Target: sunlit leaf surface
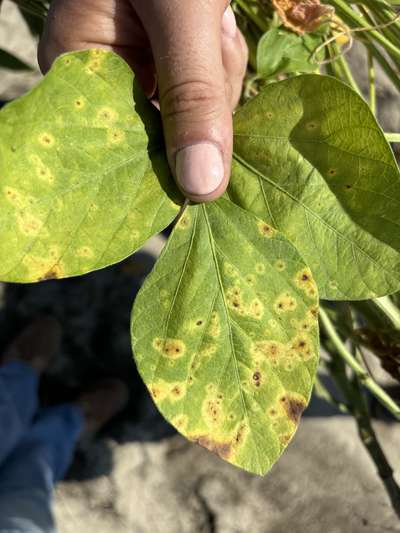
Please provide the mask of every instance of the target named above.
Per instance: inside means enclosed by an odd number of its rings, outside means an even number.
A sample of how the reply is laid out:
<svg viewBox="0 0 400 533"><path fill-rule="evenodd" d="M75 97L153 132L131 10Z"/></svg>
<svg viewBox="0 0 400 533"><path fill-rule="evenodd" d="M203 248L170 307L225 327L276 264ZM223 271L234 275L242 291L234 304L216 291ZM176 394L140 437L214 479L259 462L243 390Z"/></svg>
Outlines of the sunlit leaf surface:
<svg viewBox="0 0 400 533"><path fill-rule="evenodd" d="M392 152L367 104L347 86L332 78L314 75L305 75L267 86L261 94L239 110L235 117L234 161L230 191L230 198L243 207L250 210L284 233L295 245L314 273L321 297L331 299L364 299L387 294L400 289L400 174Z"/></svg>
<svg viewBox="0 0 400 533"><path fill-rule="evenodd" d="M317 329L318 299L316 286L311 273L290 243L270 226L225 199L215 203L187 208L177 225L153 271L145 282L135 302L132 321L133 348L139 370L161 412L182 434L234 464L257 474L265 474L278 458L292 437L301 415L309 400L318 358L318 333Z"/></svg>
<svg viewBox="0 0 400 533"><path fill-rule="evenodd" d="M58 59L50 72L31 93L9 105L0 114L0 278L5 281L33 281L77 275L115 263L129 255L173 220L179 210L173 183L164 154L162 130L158 112L152 109L138 90L129 67L116 55L101 50L93 50L64 55Z"/></svg>

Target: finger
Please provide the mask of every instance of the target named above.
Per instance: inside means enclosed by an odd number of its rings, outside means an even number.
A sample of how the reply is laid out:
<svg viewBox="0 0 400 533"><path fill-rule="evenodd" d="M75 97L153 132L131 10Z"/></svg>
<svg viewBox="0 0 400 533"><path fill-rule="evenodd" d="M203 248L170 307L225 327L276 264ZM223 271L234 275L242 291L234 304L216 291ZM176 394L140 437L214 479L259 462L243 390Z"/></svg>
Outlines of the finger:
<svg viewBox="0 0 400 533"><path fill-rule="evenodd" d="M159 96L169 163L181 190L189 198L195 201L206 201L218 198L225 190L229 179L232 150L232 120L229 91L226 84L222 55L221 33L225 0L187 0L183 3L179 0L160 1L154 0L144 3L139 0L133 3L150 38L156 67L159 87Z"/></svg>
<svg viewBox="0 0 400 533"><path fill-rule="evenodd" d="M232 111L235 109L238 103L242 92L243 80L247 68L248 56L248 49L245 41L240 31L237 28L234 34L230 34L223 31L222 36L222 53L223 63L226 75L226 82L230 84L231 88L231 107ZM233 14L232 8L228 8L229 11Z"/></svg>

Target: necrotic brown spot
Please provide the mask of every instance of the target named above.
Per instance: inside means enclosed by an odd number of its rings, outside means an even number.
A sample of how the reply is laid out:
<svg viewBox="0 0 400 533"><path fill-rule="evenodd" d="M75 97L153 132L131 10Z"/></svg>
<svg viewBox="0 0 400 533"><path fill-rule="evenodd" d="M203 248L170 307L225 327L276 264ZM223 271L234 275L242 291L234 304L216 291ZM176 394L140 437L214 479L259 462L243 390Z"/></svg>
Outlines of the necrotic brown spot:
<svg viewBox="0 0 400 533"><path fill-rule="evenodd" d="M302 414L306 406L305 400L299 395L286 394L280 397L279 401L283 407L288 417L296 426L299 422Z"/></svg>
<svg viewBox="0 0 400 533"><path fill-rule="evenodd" d="M232 444L229 442L219 442L206 435L200 436L193 439L194 442L214 453L223 459L229 459L231 455L232 451Z"/></svg>

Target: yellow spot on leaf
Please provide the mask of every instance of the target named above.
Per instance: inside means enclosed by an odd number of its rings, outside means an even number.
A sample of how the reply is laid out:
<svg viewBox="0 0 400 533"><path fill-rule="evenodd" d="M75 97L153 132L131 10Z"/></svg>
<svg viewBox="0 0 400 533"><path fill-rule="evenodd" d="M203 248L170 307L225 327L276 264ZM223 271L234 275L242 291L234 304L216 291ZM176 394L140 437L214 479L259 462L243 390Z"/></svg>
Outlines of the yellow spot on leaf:
<svg viewBox="0 0 400 533"><path fill-rule="evenodd" d="M248 274L245 279L248 284L252 286L255 284L256 280L255 276L252 274Z"/></svg>
<svg viewBox="0 0 400 533"><path fill-rule="evenodd" d="M258 320L260 320L262 317L264 313L264 306L262 302L257 298L253 299L255 300L252 300L249 306L248 314L252 317Z"/></svg>
<svg viewBox="0 0 400 533"><path fill-rule="evenodd" d="M207 333L208 335L214 338L218 338L220 334L221 330L220 322L220 318L217 312L213 311L211 315L209 327L208 326Z"/></svg>
<svg viewBox="0 0 400 533"><path fill-rule="evenodd" d="M299 357L304 360L308 360L314 357L314 350L313 345L310 339L307 334L303 333L296 336L289 344L289 350Z"/></svg>
<svg viewBox="0 0 400 533"><path fill-rule="evenodd" d="M317 298L318 294L316 284L314 280L310 268L305 268L300 271L296 273L294 280L296 285L307 294L310 298Z"/></svg>
<svg viewBox="0 0 400 533"><path fill-rule="evenodd" d="M43 181L44 181L50 184L53 184L55 180L54 176L48 168L44 166L37 166L36 169L37 176Z"/></svg>
<svg viewBox="0 0 400 533"><path fill-rule="evenodd" d="M93 258L94 254L93 249L87 246L83 246L78 249L77 252L76 251L78 257L87 258Z"/></svg>
<svg viewBox="0 0 400 533"><path fill-rule="evenodd" d="M103 107L98 111L97 115L97 119L101 121L106 123L110 123L115 122L118 118L118 114L113 108L107 107Z"/></svg>
<svg viewBox="0 0 400 533"><path fill-rule="evenodd" d="M257 263L255 267L255 270L257 274L261 275L265 273L265 265L262 263Z"/></svg>
<svg viewBox="0 0 400 533"><path fill-rule="evenodd" d="M286 268L286 263L282 260L277 260L275 263L275 268L279 271L284 271Z"/></svg>
<svg viewBox="0 0 400 533"><path fill-rule="evenodd" d="M225 418L222 405L223 400L223 396L216 391L209 394L203 402L202 407L202 415L205 422L208 426L217 426L221 424Z"/></svg>
<svg viewBox="0 0 400 533"><path fill-rule="evenodd" d="M270 238L274 235L275 231L271 226L266 223L262 221L260 221L257 223L258 229L260 234L268 238Z"/></svg>
<svg viewBox="0 0 400 533"><path fill-rule="evenodd" d="M190 227L191 223L191 216L188 214L190 213L185 212L180 218L177 224L177 228L183 230L187 229Z"/></svg>
<svg viewBox="0 0 400 533"><path fill-rule="evenodd" d="M278 296L278 297L274 303L274 308L276 312L280 314L288 312L293 311L297 308L297 301L290 293L286 292Z"/></svg>
<svg viewBox="0 0 400 533"><path fill-rule="evenodd" d="M125 133L123 130L117 129L112 129L107 132L108 141L109 143L114 144L121 144L125 139Z"/></svg>
<svg viewBox="0 0 400 533"><path fill-rule="evenodd" d="M14 207L18 209L22 209L26 207L27 203L27 198L16 189L11 187L6 186L3 190L6 198Z"/></svg>
<svg viewBox="0 0 400 533"><path fill-rule="evenodd" d="M17 216L17 220L20 231L25 235L29 237L37 236L40 232L43 226L42 221L28 212L26 211L21 211Z"/></svg>
<svg viewBox="0 0 400 533"><path fill-rule="evenodd" d="M74 107L79 110L83 109L85 106L86 102L85 98L81 96L81 97L75 99L74 102Z"/></svg>
<svg viewBox="0 0 400 533"><path fill-rule="evenodd" d="M287 351L285 345L277 341L271 340L266 341L259 341L254 343L252 347L251 352L253 357L256 362L260 362L264 359L267 359L274 366L280 362L278 361L285 357Z"/></svg>
<svg viewBox="0 0 400 533"><path fill-rule="evenodd" d="M38 140L41 145L47 148L49 148L53 147L55 143L55 139L54 138L51 134L47 132L44 132L39 135Z"/></svg>
<svg viewBox="0 0 400 533"><path fill-rule="evenodd" d="M29 272L30 278L43 281L43 280L58 279L64 277L65 273L62 263L58 261L56 263L57 256L59 256L59 252L57 247L55 247L50 249L48 258L46 258L30 255L25 256L22 262Z"/></svg>
<svg viewBox="0 0 400 533"><path fill-rule="evenodd" d="M186 347L184 343L180 340L176 339L164 339L157 338L153 340L153 347L163 355L164 357L172 359L177 359L181 357L185 354Z"/></svg>
<svg viewBox="0 0 400 533"><path fill-rule="evenodd" d="M183 432L186 430L188 423L189 419L187 415L181 414L179 414L172 418L171 421L174 427L176 427L179 431Z"/></svg>
<svg viewBox="0 0 400 533"><path fill-rule="evenodd" d="M230 263L226 262L224 264L224 272L227 276L232 277L236 277L237 275L237 271Z"/></svg>

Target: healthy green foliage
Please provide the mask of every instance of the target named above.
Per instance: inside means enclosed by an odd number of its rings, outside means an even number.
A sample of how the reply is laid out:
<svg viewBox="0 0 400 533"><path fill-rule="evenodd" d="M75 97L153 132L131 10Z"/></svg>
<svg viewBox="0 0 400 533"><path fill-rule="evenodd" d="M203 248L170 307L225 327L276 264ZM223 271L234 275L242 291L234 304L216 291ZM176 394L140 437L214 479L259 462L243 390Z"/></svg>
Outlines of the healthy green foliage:
<svg viewBox="0 0 400 533"><path fill-rule="evenodd" d="M278 458L294 433L302 412L308 402L315 374L318 356L318 299L316 286L308 269L291 243L264 222L236 206L225 198L208 205L192 206L186 209L175 228L155 268L145 282L135 302L132 323L133 347L139 370L161 412L180 432L234 464L257 474L265 474Z"/></svg>
<svg viewBox="0 0 400 533"><path fill-rule="evenodd" d="M286 235L295 245L311 268L317 282L321 298L334 299L366 299L394 292L400 288L400 173L389 144L366 103L348 86L332 78L315 75L304 75L271 85L237 112L234 123L234 161L229 195L231 199L246 209L250 210Z"/></svg>
<svg viewBox="0 0 400 533"><path fill-rule="evenodd" d="M265 78L284 73L305 72L314 72L318 67L316 60L323 59L324 53L322 50L313 61L313 54L322 43L323 39L322 34L306 34L303 36L298 35L282 27L269 29L259 41L257 49L257 70L258 74Z"/></svg>
<svg viewBox="0 0 400 533"><path fill-rule="evenodd" d="M7 106L0 114L0 173L1 177L0 200L0 278L5 281L27 282L78 275L118 262L140 247L149 237L166 227L178 213L177 194L165 160L161 125L156 111L151 108L136 87L131 69L118 57L105 51L95 50L65 55L58 59L45 79L26 96Z"/></svg>

